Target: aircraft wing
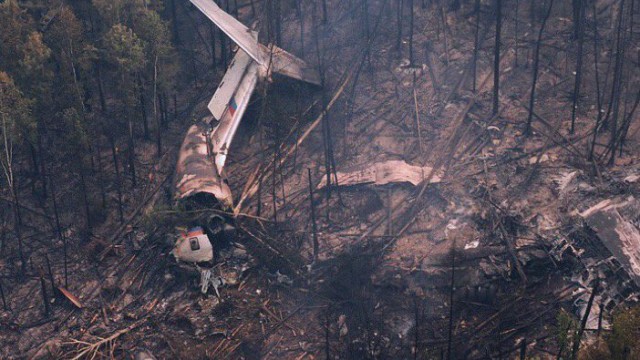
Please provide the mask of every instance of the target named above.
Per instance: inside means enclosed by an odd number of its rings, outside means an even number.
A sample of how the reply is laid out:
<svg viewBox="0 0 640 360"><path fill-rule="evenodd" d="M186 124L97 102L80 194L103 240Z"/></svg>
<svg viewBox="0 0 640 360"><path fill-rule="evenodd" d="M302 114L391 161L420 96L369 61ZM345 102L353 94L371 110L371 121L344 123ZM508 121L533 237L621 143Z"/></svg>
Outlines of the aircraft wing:
<svg viewBox="0 0 640 360"><path fill-rule="evenodd" d="M230 67L209 104L208 108L214 116L218 123L214 124L211 136L212 151L215 158L215 162L218 172L222 173L230 145L248 105L252 94L255 89L258 78L258 65L254 62L252 62L244 51L238 50Z"/></svg>
<svg viewBox="0 0 640 360"><path fill-rule="evenodd" d="M261 57L263 53L259 45L258 40L257 32L251 30L223 10L212 0L190 0L192 4L196 6L199 10L213 22L243 50L253 59L261 65L263 62Z"/></svg>

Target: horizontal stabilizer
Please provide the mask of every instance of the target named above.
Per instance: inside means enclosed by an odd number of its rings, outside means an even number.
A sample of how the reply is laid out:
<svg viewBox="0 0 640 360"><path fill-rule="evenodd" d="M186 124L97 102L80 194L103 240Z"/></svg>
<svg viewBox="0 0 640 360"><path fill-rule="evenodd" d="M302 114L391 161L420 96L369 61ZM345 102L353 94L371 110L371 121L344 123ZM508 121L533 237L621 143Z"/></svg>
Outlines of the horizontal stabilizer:
<svg viewBox="0 0 640 360"><path fill-rule="evenodd" d="M276 73L319 86L321 85L320 77L317 71L309 66L306 62L284 50L274 45L267 47L260 44L261 48L264 53L263 58L267 63L271 59L271 72Z"/></svg>

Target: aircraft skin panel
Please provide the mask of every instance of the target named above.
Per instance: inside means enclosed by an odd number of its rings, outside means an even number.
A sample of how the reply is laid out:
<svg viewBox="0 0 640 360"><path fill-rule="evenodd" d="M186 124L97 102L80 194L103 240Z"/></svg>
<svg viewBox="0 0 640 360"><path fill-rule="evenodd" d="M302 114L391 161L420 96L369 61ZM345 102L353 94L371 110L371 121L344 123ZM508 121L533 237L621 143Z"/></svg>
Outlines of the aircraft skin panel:
<svg viewBox="0 0 640 360"><path fill-rule="evenodd" d="M257 37L257 33L251 30L232 16L223 11L213 0L190 0L192 4L196 6L199 10L213 22L242 49L258 63L262 64L261 52Z"/></svg>
<svg viewBox="0 0 640 360"><path fill-rule="evenodd" d="M225 164L229 148L248 105L252 94L257 84L258 78L258 65L254 63L250 64L234 94L229 101L226 109L223 114L217 127L212 131L211 135L212 149L215 156L215 163L220 174Z"/></svg>
<svg viewBox="0 0 640 360"><path fill-rule="evenodd" d="M236 92L247 70L252 63L252 59L241 49L239 49L233 59L229 67L212 98L208 105L208 108L216 120L220 120L227 109L230 101Z"/></svg>

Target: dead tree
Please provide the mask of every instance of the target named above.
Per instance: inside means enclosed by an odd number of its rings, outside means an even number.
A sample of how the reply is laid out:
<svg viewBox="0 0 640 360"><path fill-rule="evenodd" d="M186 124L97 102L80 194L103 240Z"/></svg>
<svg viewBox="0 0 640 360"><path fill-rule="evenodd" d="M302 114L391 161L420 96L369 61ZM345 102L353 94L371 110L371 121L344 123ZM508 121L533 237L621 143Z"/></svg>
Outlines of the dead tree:
<svg viewBox="0 0 640 360"><path fill-rule="evenodd" d="M311 169L307 167L308 173L309 190L310 202L310 207L312 227L313 251L313 255L314 263L318 258L319 248L319 244L317 234L317 228L315 212L315 207L313 199L313 187L311 177Z"/></svg>
<svg viewBox="0 0 640 360"><path fill-rule="evenodd" d="M323 16L322 23L325 24L326 24L328 20L328 16L327 5L326 0L322 0L322 4Z"/></svg>
<svg viewBox="0 0 640 360"><path fill-rule="evenodd" d="M302 11L301 5L301 1L297 1L295 2L296 6L296 14L298 18L300 27L300 53L302 58L304 58L304 17Z"/></svg>
<svg viewBox="0 0 640 360"><path fill-rule="evenodd" d="M409 66L412 67L414 66L413 43L414 25L414 7L413 0L408 0L410 14L409 21Z"/></svg>
<svg viewBox="0 0 640 360"><path fill-rule="evenodd" d="M493 109L492 111L493 115L497 115L499 108L499 90L500 68L500 44L502 21L502 0L496 0L496 30L495 37L494 60L494 77L493 100Z"/></svg>
<svg viewBox="0 0 640 360"><path fill-rule="evenodd" d="M574 360L578 357L577 356L581 340L586 327L587 322L593 303L596 294L597 294L599 287L599 283L596 279L596 282L593 287L592 292L589 298L585 312L581 321L580 326L573 344L571 356L571 359Z"/></svg>
<svg viewBox="0 0 640 360"><path fill-rule="evenodd" d="M472 89L474 93L476 92L477 74L477 62L479 42L480 10L480 0L475 0L474 10L476 18L475 21L474 47L473 54L473 84Z"/></svg>
<svg viewBox="0 0 640 360"><path fill-rule="evenodd" d="M576 1L578 4L579 9L577 9L578 13L577 17L575 19L576 22L575 27L575 33L578 43L577 48L575 77L574 90L572 94L572 101L573 99L572 107L571 124L570 133L573 134L575 130L575 123L577 107L579 99L582 74L583 54L584 32L583 28L585 7L581 5L581 1Z"/></svg>
<svg viewBox="0 0 640 360"><path fill-rule="evenodd" d="M447 354L447 359L450 360L452 359L452 354L453 326L454 305L453 303L454 299L455 287L455 264L456 248L455 250L456 242L454 237L451 249L451 276L450 283L449 306L449 316L448 331Z"/></svg>
<svg viewBox="0 0 640 360"><path fill-rule="evenodd" d="M551 13L552 8L554 0L550 0L545 16L543 20L539 31L534 54L533 75L532 86L530 95L529 108L529 112L525 131L525 135L528 136L531 134L531 128L534 110L535 97L535 93L538 76L539 60L539 54L542 41L542 36L548 19Z"/></svg>
<svg viewBox="0 0 640 360"><path fill-rule="evenodd" d="M396 1L397 5L397 11L396 15L397 25L396 51L398 52L398 56L401 57L402 32L402 25L403 23L402 18L403 0L398 0Z"/></svg>
<svg viewBox="0 0 640 360"><path fill-rule="evenodd" d="M67 267L68 269L67 254L67 244L66 239L63 234L61 226L59 212L56 198L57 196L56 190L53 179L50 175L49 178L49 183L51 191L51 196L54 213L54 217L56 229L56 234L58 238L63 244L63 251L64 273L64 283L66 288L68 285L68 274ZM98 159L100 158L98 155ZM99 170L102 171L102 169Z"/></svg>
<svg viewBox="0 0 640 360"><path fill-rule="evenodd" d="M598 43L598 32L597 11L596 4L594 1L592 10L593 16L593 23L594 39L593 43L594 49L594 64L595 78L596 92L597 112L596 121L594 126L593 133L588 156L588 161L593 161L593 154L598 133L602 118L602 113L603 109L600 85L599 72L598 62L599 60L598 56L599 52Z"/></svg>
<svg viewBox="0 0 640 360"><path fill-rule="evenodd" d="M515 32L514 36L515 40L515 66L517 69L518 65L518 60L519 40L519 0L516 0L515 17Z"/></svg>
<svg viewBox="0 0 640 360"><path fill-rule="evenodd" d="M610 126L610 130L611 134L609 143L610 157L608 163L610 165L614 164L617 144L618 119L620 108L620 101L622 89L624 62L623 60L625 56L626 44L623 32L623 24L625 0L622 0L620 4L618 18L618 24L616 34L616 49L614 71L611 95L609 105L609 110L607 115L611 114L611 118L607 117L605 120Z"/></svg>

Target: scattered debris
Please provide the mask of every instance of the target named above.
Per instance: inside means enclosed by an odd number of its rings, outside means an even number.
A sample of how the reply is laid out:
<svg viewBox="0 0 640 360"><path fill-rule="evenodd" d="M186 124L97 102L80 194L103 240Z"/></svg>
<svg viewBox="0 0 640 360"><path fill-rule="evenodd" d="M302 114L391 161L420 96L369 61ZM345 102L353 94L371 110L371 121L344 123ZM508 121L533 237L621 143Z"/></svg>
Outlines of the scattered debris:
<svg viewBox="0 0 640 360"><path fill-rule="evenodd" d="M134 360L157 360L157 359L149 350L145 349L143 349L135 354Z"/></svg>
<svg viewBox="0 0 640 360"><path fill-rule="evenodd" d="M83 306L79 298L77 297L69 291L64 288L60 286L56 287L74 306L82 310Z"/></svg>
<svg viewBox="0 0 640 360"><path fill-rule="evenodd" d="M630 175L624 178L624 181L628 183L634 183L638 182L639 179L640 181L640 174L633 174L635 175Z"/></svg>
<svg viewBox="0 0 640 360"><path fill-rule="evenodd" d="M370 164L358 166L352 168L337 172L337 183L341 186L363 185L368 184L383 185L391 183L410 183L415 186L419 185L428 178L433 170L431 167L412 166L403 161L392 160L371 165ZM439 183L441 180L441 176L435 175L430 178L430 183ZM317 188L323 188L326 184L322 181Z"/></svg>
<svg viewBox="0 0 640 360"><path fill-rule="evenodd" d="M345 314L341 314L338 318L338 323L337 321L339 332L340 337L343 337L347 335L348 333L348 327L346 323L346 316Z"/></svg>
<svg viewBox="0 0 640 360"><path fill-rule="evenodd" d="M470 249L474 249L478 247L479 245L479 240L477 239L465 244L464 249L466 250Z"/></svg>
<svg viewBox="0 0 640 360"><path fill-rule="evenodd" d="M284 285L290 286L293 285L293 280L288 276L284 274L281 274L279 270L278 270L275 275L276 275L276 279L279 284Z"/></svg>
<svg viewBox="0 0 640 360"><path fill-rule="evenodd" d="M622 265L637 284L640 284L640 231L636 224L640 224L640 205L634 197L631 196L625 199L607 199L593 206L580 214L585 220L587 224L597 235L601 241Z"/></svg>
<svg viewBox="0 0 640 360"><path fill-rule="evenodd" d="M191 229L187 233L183 233L178 239L172 252L172 253L178 261L193 263L199 263L213 261L213 246L208 236L204 231L202 227L196 227Z"/></svg>
<svg viewBox="0 0 640 360"><path fill-rule="evenodd" d="M201 273L200 282L201 293L206 295L210 286L212 286L218 298L221 298L220 294L219 289L226 284L225 280L219 276L212 276L212 269L200 269L200 275Z"/></svg>

